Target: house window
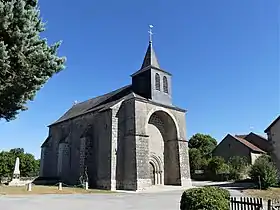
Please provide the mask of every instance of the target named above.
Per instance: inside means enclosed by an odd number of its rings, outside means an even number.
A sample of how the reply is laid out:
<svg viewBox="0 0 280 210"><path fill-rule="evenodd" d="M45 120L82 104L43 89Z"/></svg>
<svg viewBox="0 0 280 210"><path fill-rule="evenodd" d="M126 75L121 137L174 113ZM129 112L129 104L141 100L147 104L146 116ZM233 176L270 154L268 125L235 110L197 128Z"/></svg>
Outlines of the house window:
<svg viewBox="0 0 280 210"><path fill-rule="evenodd" d="M160 77L158 73L156 73L155 78L155 89L160 91Z"/></svg>
<svg viewBox="0 0 280 210"><path fill-rule="evenodd" d="M165 75L163 78L163 89L165 93L168 93L168 83L167 78Z"/></svg>

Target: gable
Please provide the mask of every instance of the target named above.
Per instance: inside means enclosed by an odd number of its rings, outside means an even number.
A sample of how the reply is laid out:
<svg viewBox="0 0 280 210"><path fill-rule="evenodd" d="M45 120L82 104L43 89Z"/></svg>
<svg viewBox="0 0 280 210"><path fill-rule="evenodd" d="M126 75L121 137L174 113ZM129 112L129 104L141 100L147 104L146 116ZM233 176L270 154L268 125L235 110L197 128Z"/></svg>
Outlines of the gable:
<svg viewBox="0 0 280 210"><path fill-rule="evenodd" d="M220 147L223 150L227 149L226 148L230 149L230 144L233 142L239 144L240 146L248 148L250 151L260 153L265 153L265 152L256 146L244 139L237 136L234 136L230 134L229 134L217 145L218 146L214 149L213 153L217 152L215 150L220 150ZM222 151L226 153L228 151ZM237 150L236 152L238 152Z"/></svg>

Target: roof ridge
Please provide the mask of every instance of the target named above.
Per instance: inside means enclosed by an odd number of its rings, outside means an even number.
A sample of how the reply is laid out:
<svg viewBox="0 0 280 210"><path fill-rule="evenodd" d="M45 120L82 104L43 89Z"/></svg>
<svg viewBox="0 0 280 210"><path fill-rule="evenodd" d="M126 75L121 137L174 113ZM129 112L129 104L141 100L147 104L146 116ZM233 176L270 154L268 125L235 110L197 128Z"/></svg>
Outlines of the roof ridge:
<svg viewBox="0 0 280 210"><path fill-rule="evenodd" d="M103 104L111 98L117 94L120 93L125 90L130 88L131 86L131 84L130 84L117 89L99 96L87 100L79 103L73 106L69 109L56 121L50 125L49 126L63 122L67 120L72 119L81 115L98 106Z"/></svg>
<svg viewBox="0 0 280 210"><path fill-rule="evenodd" d="M267 141L267 140L268 139L263 136L259 134L252 132L250 132L248 136L251 134L252 134L259 137L264 140Z"/></svg>
<svg viewBox="0 0 280 210"><path fill-rule="evenodd" d="M264 152L266 151L264 151L252 143L247 140L246 139L231 135L231 136L237 140L242 143L246 146L255 151Z"/></svg>

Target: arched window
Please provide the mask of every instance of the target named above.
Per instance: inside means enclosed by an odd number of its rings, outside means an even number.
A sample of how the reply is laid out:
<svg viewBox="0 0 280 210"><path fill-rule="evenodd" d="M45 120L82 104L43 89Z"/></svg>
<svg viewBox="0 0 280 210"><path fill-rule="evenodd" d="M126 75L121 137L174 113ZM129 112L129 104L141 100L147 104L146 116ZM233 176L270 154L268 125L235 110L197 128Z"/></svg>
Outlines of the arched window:
<svg viewBox="0 0 280 210"><path fill-rule="evenodd" d="M166 93L168 93L168 81L166 76L164 76L163 79L163 91Z"/></svg>
<svg viewBox="0 0 280 210"><path fill-rule="evenodd" d="M160 91L160 77L158 73L156 73L155 76L155 89Z"/></svg>

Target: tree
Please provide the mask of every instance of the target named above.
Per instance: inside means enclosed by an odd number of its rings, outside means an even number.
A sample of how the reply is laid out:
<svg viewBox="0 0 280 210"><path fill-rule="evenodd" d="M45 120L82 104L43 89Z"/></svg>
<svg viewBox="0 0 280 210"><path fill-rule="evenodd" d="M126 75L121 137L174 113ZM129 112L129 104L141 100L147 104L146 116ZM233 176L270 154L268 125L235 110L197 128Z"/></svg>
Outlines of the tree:
<svg viewBox="0 0 280 210"><path fill-rule="evenodd" d="M260 184L260 188L263 189L267 189L270 187L276 186L278 183L278 172L274 164L271 160L270 156L264 155L260 157L259 157L252 166L249 174L250 174L251 179L256 183Z"/></svg>
<svg viewBox="0 0 280 210"><path fill-rule="evenodd" d="M196 170L202 169L201 168L201 154L199 150L195 148L191 148L190 150L189 148L189 155L190 169L192 175Z"/></svg>
<svg viewBox="0 0 280 210"><path fill-rule="evenodd" d="M29 100L33 100L37 91L46 83L49 78L63 69L66 60L65 57L57 57L57 51L61 44L61 41L49 46L46 39L42 39L39 34L44 31L45 31L44 24L41 19L37 0L0 0L0 119L4 119L7 121L14 119L19 112L27 109L26 104Z"/></svg>
<svg viewBox="0 0 280 210"><path fill-rule="evenodd" d="M189 151L190 168L190 170L192 175L195 171L196 170L205 170L208 164L208 160L204 157L202 156L201 151L195 148L190 148Z"/></svg>
<svg viewBox="0 0 280 210"><path fill-rule="evenodd" d="M195 148L199 150L203 156L207 155L208 156L213 150L217 145L217 141L212 137L209 135L208 135L197 133L190 138L189 143L189 148Z"/></svg>
<svg viewBox="0 0 280 210"><path fill-rule="evenodd" d="M1 152L0 153L0 181L2 177L6 177L11 175L12 165L12 161L8 152L3 151Z"/></svg>

